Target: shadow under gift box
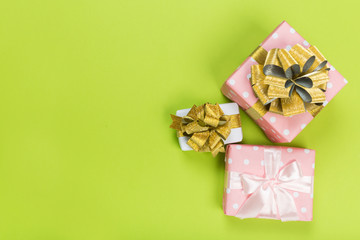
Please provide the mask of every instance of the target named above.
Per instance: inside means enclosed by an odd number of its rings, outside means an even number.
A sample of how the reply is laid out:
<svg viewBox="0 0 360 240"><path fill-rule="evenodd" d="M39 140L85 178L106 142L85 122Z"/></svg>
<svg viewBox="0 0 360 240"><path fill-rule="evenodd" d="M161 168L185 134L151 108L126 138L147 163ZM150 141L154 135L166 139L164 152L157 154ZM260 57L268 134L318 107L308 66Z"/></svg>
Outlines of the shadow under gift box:
<svg viewBox="0 0 360 240"><path fill-rule="evenodd" d="M225 161L225 179L223 201L223 210L226 215L235 216L241 218L259 218L278 219L284 221L311 221L313 217L313 191L315 159L315 151L309 149L275 146L245 145L240 144L231 144L227 146ZM254 192L250 194L246 193L252 183ZM266 192L257 196L255 195L264 190ZM271 171L274 176L269 176ZM245 182L244 179L251 179ZM282 214L280 214L282 208Z"/></svg>
<svg viewBox="0 0 360 240"><path fill-rule="evenodd" d="M258 99L254 93L250 82L251 76L251 66L258 64L250 55L226 81L222 86L221 90L226 97L239 104L242 109L259 125L269 139L273 142L283 143L284 142L291 142L306 126L314 117L308 112L303 113L288 117L282 116L282 115L270 112L266 112L262 117L254 112L252 107L258 102ZM287 23L284 21L259 45L268 51L274 48L291 49L294 45L299 44L307 48L311 45ZM324 108L332 98L347 84L347 80L333 67L328 63L330 67L329 76L329 81L327 84L327 89L325 93L326 97L326 101L322 104Z"/></svg>
<svg viewBox="0 0 360 240"><path fill-rule="evenodd" d="M242 131L242 127L237 127L239 128L232 128L230 134L224 142L224 144L234 143L239 142L241 142L243 138ZM219 104L220 107L224 113L224 115L232 115L239 114L239 108L237 104L235 103L227 103L223 104ZM190 138L190 137L186 136L182 136L178 138L180 146L183 151L189 151L193 150L187 143ZM176 111L176 116L181 117L183 117L187 115L190 110L190 108L186 109L184 109Z"/></svg>

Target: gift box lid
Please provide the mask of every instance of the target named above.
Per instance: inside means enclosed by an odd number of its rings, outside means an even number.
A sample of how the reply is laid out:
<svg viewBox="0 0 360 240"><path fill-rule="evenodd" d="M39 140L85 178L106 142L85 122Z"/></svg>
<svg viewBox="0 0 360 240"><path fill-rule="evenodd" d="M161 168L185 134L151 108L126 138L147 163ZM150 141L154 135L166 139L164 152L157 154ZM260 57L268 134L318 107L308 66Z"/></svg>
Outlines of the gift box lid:
<svg viewBox="0 0 360 240"><path fill-rule="evenodd" d="M258 64L255 59L249 56L227 80L223 85L221 90L226 97L239 104L241 108L247 112L256 122L262 129L272 142L290 142L310 123L314 116L308 112L288 117L283 116L272 112L267 112L262 116L255 114L253 110L259 99L255 95L250 82L251 76L251 66ZM285 21L276 28L269 35L260 45L263 48L268 51L274 48L281 48L289 50L294 44L299 44L306 48L310 48L310 44ZM327 84L327 89L325 93L326 99L323 104L324 108L332 98L347 84L347 80L329 63L330 68L329 75L330 80Z"/></svg>

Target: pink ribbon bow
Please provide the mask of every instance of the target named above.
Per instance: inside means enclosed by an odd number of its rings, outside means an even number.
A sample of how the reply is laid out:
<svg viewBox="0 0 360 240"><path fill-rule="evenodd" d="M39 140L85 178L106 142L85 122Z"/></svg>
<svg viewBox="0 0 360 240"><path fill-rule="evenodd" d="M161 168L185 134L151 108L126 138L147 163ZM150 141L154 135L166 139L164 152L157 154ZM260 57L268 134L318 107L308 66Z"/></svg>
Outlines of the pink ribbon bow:
<svg viewBox="0 0 360 240"><path fill-rule="evenodd" d="M230 172L229 187L234 189L238 189L242 188L248 198L240 208L236 216L242 219L247 218L254 218L258 217L263 218L279 218L283 221L294 221L299 220L298 212L293 198L291 194L286 190L290 190L307 193L311 193L311 186L312 180L311 176L303 176L300 168L296 160L291 161L281 168L281 150L265 147L264 156L265 176L261 177L254 175L235 172Z"/></svg>

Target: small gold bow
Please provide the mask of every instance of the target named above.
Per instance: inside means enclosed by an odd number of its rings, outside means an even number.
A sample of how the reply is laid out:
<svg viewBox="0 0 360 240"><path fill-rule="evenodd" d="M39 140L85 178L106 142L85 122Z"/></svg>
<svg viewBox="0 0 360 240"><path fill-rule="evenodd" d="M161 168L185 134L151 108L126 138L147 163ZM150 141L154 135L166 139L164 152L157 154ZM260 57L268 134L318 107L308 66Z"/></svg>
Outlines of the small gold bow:
<svg viewBox="0 0 360 240"><path fill-rule="evenodd" d="M260 46L250 55L260 64L251 66L251 82L253 90L255 94L268 111L288 116L302 113L307 111L314 115L316 113L321 110L323 102L326 100L325 93L328 80L329 81L327 61L315 46L312 46L307 49L297 43L290 50L273 48L268 52Z"/></svg>
<svg viewBox="0 0 360 240"><path fill-rule="evenodd" d="M211 104L207 103L197 107L195 104L190 110L186 116L182 117L171 115L173 121L170 127L178 131L178 137L189 136L190 138L187 143L191 148L198 152L211 152L214 157L220 152L225 152L224 142L230 134L232 128L237 128L241 126L239 114L231 115L225 115L219 105L220 104Z"/></svg>

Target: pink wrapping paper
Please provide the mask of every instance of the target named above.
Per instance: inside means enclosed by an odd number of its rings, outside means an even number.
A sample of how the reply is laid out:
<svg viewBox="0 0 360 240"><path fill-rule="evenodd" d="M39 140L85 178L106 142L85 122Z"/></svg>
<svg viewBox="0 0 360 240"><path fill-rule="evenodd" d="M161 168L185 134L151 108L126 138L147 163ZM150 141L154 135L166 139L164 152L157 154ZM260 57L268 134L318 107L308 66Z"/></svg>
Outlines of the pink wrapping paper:
<svg viewBox="0 0 360 240"><path fill-rule="evenodd" d="M291 142L310 122L314 118L311 114L307 112L289 117L285 117L281 115L269 112L268 112L262 117L255 121L261 128L272 142ZM258 63L250 57L248 57L241 65L227 80L223 85L221 89L224 95L233 101L239 104L243 110L247 110L256 103L258 99L255 95L250 84L251 70L251 66ZM293 46L298 43L307 48L311 45L291 27L288 23L284 21L260 44L264 49L268 51L274 48L286 48L288 51ZM326 106L331 99L347 84L347 80L332 66L328 63L330 66L329 76L330 80L327 85L326 100L322 106ZM321 47L318 46L320 50L321 52Z"/></svg>
<svg viewBox="0 0 360 240"><path fill-rule="evenodd" d="M264 163L264 153L265 147L269 147L281 150L281 162L280 166L285 166L292 161L296 160L304 176L310 176L311 180L311 191L308 193L286 190L290 193L294 200L299 221L311 221L313 217L312 213L313 207L313 188L314 178L315 156L315 150L289 147L252 145L234 144L229 144L227 148L225 160L225 183L223 199L223 210L226 215L235 216L239 211L239 210L248 199L250 195L245 194L242 188L236 189L231 188L229 184L230 178L230 172L236 172L255 175L263 178L265 174ZM273 219L280 219L279 215ZM257 216L264 219L266 217Z"/></svg>

